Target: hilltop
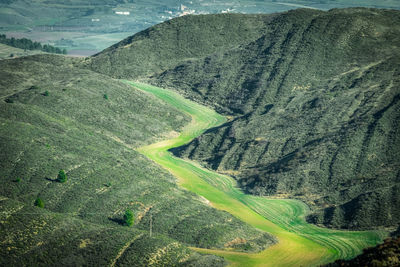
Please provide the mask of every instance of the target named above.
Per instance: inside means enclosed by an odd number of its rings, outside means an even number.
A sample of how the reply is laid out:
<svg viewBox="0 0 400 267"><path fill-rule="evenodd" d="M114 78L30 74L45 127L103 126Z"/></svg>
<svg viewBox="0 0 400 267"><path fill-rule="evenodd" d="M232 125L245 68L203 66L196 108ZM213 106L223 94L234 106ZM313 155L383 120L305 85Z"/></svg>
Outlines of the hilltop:
<svg viewBox="0 0 400 267"><path fill-rule="evenodd" d="M359 8L324 11L303 9L272 15L259 15L256 21L253 15L218 15L193 17L187 16L156 26L127 39L85 62L95 70L121 78L141 79L162 87L172 88L192 99L213 107L221 113L230 116L231 120L222 126L212 129L190 143L172 151L177 155L199 161L208 167L235 177L242 189L251 194L296 198L304 201L313 209L308 221L336 228L364 229L378 227L395 227L399 222L400 215L399 182L400 149L399 128L399 95L400 31L398 11ZM246 25L240 38L228 33L221 42L221 32L229 33L239 25ZM203 21L209 21L206 27L191 27ZM197 44L185 47L187 39ZM185 25L192 30L185 32ZM207 40L207 44L196 40Z"/></svg>
<svg viewBox="0 0 400 267"><path fill-rule="evenodd" d="M156 25L123 40L86 60L88 67L94 71L106 74L116 78L132 78L145 77L156 73L160 73L181 63L193 59L200 58L217 51L222 52L226 49L233 48L256 39L265 29L266 25L274 15L248 15L243 20L243 15L237 14L221 14L217 15L212 15L186 16L178 18Z"/></svg>

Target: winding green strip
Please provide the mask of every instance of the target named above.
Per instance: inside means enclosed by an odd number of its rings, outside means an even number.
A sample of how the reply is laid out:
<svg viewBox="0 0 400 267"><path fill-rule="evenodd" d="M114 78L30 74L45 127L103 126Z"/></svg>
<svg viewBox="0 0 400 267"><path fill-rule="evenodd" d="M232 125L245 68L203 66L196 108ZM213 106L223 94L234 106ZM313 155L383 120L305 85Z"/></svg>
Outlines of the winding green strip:
<svg viewBox="0 0 400 267"><path fill-rule="evenodd" d="M386 234L385 232L371 231L356 232L352 231L339 231L322 228L306 223L304 217L309 211L307 206L300 201L287 199L271 199L244 194L237 186L235 181L231 177L219 174L203 168L196 163L174 157L169 153L168 149L180 146L188 142L208 129L222 124L226 119L211 109L188 100L176 93L171 91L139 83L129 82L128 83L141 90L152 94L192 117L192 122L184 128L178 137L139 148L138 151L162 166L178 178L179 185L208 199L214 207L228 212L258 229L271 233L279 239L279 243L259 253L252 254L220 250L193 248L198 251L223 256L233 265L242 266L311 266L326 263L339 258L345 259L354 257L361 252L363 248L378 244Z"/></svg>

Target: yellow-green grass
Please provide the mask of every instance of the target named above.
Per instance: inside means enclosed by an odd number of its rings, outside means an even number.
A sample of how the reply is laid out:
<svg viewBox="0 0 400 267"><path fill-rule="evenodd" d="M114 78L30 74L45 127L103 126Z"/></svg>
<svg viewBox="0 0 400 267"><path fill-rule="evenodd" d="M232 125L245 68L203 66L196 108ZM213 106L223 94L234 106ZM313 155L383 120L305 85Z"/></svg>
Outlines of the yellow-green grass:
<svg viewBox="0 0 400 267"><path fill-rule="evenodd" d="M179 185L207 199L213 207L226 211L258 229L272 234L278 238L279 243L259 253L246 253L223 250L192 248L197 251L222 256L235 266L311 266L326 263L339 258L347 259L355 256L361 252L363 248L377 244L385 236L384 232L362 231L364 232L330 230L306 223L304 216L309 212L307 205L299 201L288 199L272 199L244 194L237 186L235 182L231 177L219 174L206 169L193 162L172 156L168 149L183 145L210 128L222 124L226 119L211 109L188 100L174 92L140 83L128 82L135 87L152 94L191 116L192 120L190 124L186 126L178 137L159 142L139 148L138 151L170 171L178 180Z"/></svg>

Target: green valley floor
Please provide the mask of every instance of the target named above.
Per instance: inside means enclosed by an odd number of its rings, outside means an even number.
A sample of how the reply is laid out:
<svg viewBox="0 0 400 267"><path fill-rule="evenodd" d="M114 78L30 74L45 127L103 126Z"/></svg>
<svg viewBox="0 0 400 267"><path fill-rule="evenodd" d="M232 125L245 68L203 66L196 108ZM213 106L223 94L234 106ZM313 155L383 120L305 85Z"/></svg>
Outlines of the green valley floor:
<svg viewBox="0 0 400 267"><path fill-rule="evenodd" d="M305 216L309 211L307 206L302 202L291 199L274 199L245 194L240 189L233 178L206 169L193 162L175 157L167 150L185 144L208 129L222 124L227 119L209 108L187 100L175 92L140 83L125 81L133 86L145 92L152 94L191 116L192 120L183 130L180 134L173 138L139 148L138 151L171 172L176 178L180 186L205 198L214 208L226 211L243 221L262 231L270 233L277 237L279 243L259 253L248 253L223 250L191 248L198 252L221 256L228 260L232 266L314 266L330 262L339 259L349 259L361 253L363 248L373 246L382 241L387 233L380 231L341 231L322 228L306 223Z"/></svg>

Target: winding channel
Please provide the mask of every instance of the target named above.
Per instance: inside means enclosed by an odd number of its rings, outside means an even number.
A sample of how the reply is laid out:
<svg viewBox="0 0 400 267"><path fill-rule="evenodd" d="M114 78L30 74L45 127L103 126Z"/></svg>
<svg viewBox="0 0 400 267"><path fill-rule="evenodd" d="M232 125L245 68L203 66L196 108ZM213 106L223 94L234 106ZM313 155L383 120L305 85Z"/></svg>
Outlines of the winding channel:
<svg viewBox="0 0 400 267"><path fill-rule="evenodd" d="M309 211L307 206L300 201L289 199L272 199L245 194L238 188L234 179L206 169L194 162L174 157L168 150L187 143L208 129L223 124L227 119L209 108L191 101L172 91L140 83L125 81L136 88L151 94L173 106L192 117L192 121L183 128L179 136L139 148L138 151L170 172L177 178L180 186L209 200L213 207L230 213L234 216L258 229L272 234L278 239L278 243L258 253L248 253L211 249L191 248L195 251L222 256L233 266L314 266L333 261L340 258L345 259L351 258L361 253L363 248L373 246L382 241L386 233L375 231L345 231L331 230L306 223L305 216Z"/></svg>

